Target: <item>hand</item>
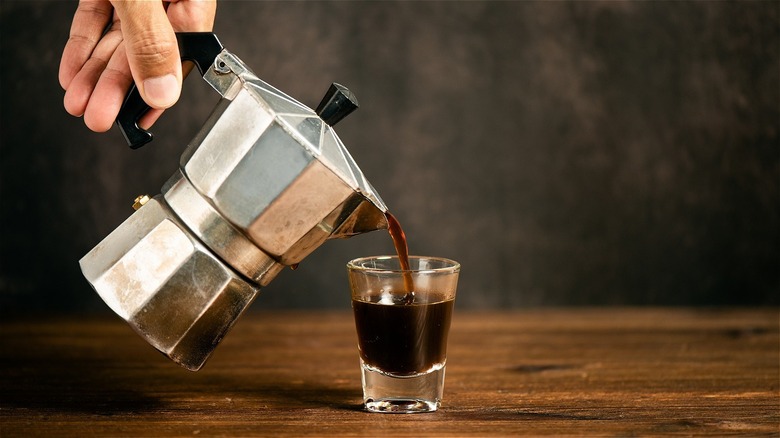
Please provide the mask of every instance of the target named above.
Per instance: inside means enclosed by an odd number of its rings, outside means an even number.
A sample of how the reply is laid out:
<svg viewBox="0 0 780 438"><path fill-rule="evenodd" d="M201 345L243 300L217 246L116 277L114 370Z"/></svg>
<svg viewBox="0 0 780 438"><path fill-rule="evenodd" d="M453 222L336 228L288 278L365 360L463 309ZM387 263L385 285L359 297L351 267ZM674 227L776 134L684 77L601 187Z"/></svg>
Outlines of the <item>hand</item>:
<svg viewBox="0 0 780 438"><path fill-rule="evenodd" d="M83 116L86 127L97 132L104 132L111 128L128 91L134 81L143 99L152 109L138 122L142 128L148 129L165 109L175 104L180 95L183 71L174 31L200 32L212 30L216 12L216 0L80 0L72 22L69 39L64 49L60 65L59 81L65 91L64 105L67 112L75 116ZM184 75L193 67L188 63Z"/></svg>

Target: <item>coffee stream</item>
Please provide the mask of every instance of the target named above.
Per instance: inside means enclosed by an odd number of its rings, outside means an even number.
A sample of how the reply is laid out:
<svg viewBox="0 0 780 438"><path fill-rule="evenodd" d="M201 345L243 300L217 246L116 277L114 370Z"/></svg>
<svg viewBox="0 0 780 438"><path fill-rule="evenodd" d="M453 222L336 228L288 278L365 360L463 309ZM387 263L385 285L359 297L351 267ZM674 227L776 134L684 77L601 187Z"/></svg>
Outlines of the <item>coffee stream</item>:
<svg viewBox="0 0 780 438"><path fill-rule="evenodd" d="M391 305L383 304L379 301L362 301L354 298L352 303L356 324L361 360L369 367L393 376L413 376L427 372L444 363L446 355L447 331L450 325L454 300L445 300L444 294L434 293L421 302L415 296L413 279L410 267L406 237L397 219L387 212L388 229L398 255L403 275L404 296L401 301Z"/></svg>
<svg viewBox="0 0 780 438"><path fill-rule="evenodd" d="M414 300L414 287L412 275L410 271L409 254L407 240L404 232L399 222L390 212L386 212L385 215L388 222L388 230L391 237L399 259L400 266L403 272L404 287L406 294L403 300L403 304L412 304Z"/></svg>
<svg viewBox="0 0 780 438"><path fill-rule="evenodd" d="M414 288L413 279L410 270L409 255L407 239L399 221L389 212L385 212L385 216L388 223L388 230L399 259L400 267L403 272L404 290L406 293L403 299L403 304L412 304L414 300ZM300 263L296 263L289 266L291 270L296 270Z"/></svg>

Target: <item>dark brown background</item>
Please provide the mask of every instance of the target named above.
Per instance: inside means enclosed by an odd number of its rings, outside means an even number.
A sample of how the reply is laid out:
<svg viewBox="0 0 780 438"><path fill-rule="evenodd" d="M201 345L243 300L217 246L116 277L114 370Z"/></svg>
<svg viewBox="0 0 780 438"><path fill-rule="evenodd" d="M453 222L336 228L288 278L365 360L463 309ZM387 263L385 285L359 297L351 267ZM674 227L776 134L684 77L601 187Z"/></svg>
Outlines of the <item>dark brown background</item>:
<svg viewBox="0 0 780 438"><path fill-rule="evenodd" d="M254 68L260 77L313 107L332 80L348 85L359 98L362 108L339 125L338 132L367 176L405 226L413 253L453 257L464 264L458 306L474 308L603 304L719 305L724 304L777 305L780 300L780 3L775 1L721 2L220 2L215 30L225 46ZM127 149L117 131L96 135L64 112L56 72L76 2L3 0L0 4L0 233L0 305L2 312L107 310L81 275L76 261L131 213L132 198L141 193L155 194L176 168L179 155L217 101L216 94L194 76L186 81L183 99L155 126L156 142L138 152ZM385 232L325 244L295 272L285 271L257 300L252 307L349 307L344 264L353 257L393 251Z"/></svg>

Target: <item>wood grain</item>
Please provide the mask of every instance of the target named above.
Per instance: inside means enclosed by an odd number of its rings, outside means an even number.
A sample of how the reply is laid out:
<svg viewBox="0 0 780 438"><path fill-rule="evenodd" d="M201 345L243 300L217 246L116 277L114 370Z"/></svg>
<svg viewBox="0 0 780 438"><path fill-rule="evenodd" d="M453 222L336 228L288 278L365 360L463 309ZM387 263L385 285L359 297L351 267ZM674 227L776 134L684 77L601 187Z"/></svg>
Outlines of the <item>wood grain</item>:
<svg viewBox="0 0 780 438"><path fill-rule="evenodd" d="M413 415L373 415L362 410L356 342L351 314L343 312L309 312L249 313L242 318L202 371L194 373L181 369L148 346L119 319L112 317L73 317L41 318L2 322L0 346L0 436L372 436L661 435L718 435L779 436L780 412L778 309L608 309L559 309L456 314L451 332L444 405L438 413Z"/></svg>

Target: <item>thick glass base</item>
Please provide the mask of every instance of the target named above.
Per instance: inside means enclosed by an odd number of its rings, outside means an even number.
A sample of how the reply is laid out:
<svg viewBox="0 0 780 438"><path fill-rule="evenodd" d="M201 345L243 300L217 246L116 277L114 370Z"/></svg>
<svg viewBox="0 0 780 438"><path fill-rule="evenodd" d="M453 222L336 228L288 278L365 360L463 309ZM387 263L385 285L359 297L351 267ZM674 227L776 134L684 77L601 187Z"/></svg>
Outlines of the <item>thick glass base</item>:
<svg viewBox="0 0 780 438"><path fill-rule="evenodd" d="M364 402L366 409L371 412L384 413L416 413L435 412L439 407L442 399L445 371L444 363L425 373L411 376L395 376L384 373L361 362Z"/></svg>

